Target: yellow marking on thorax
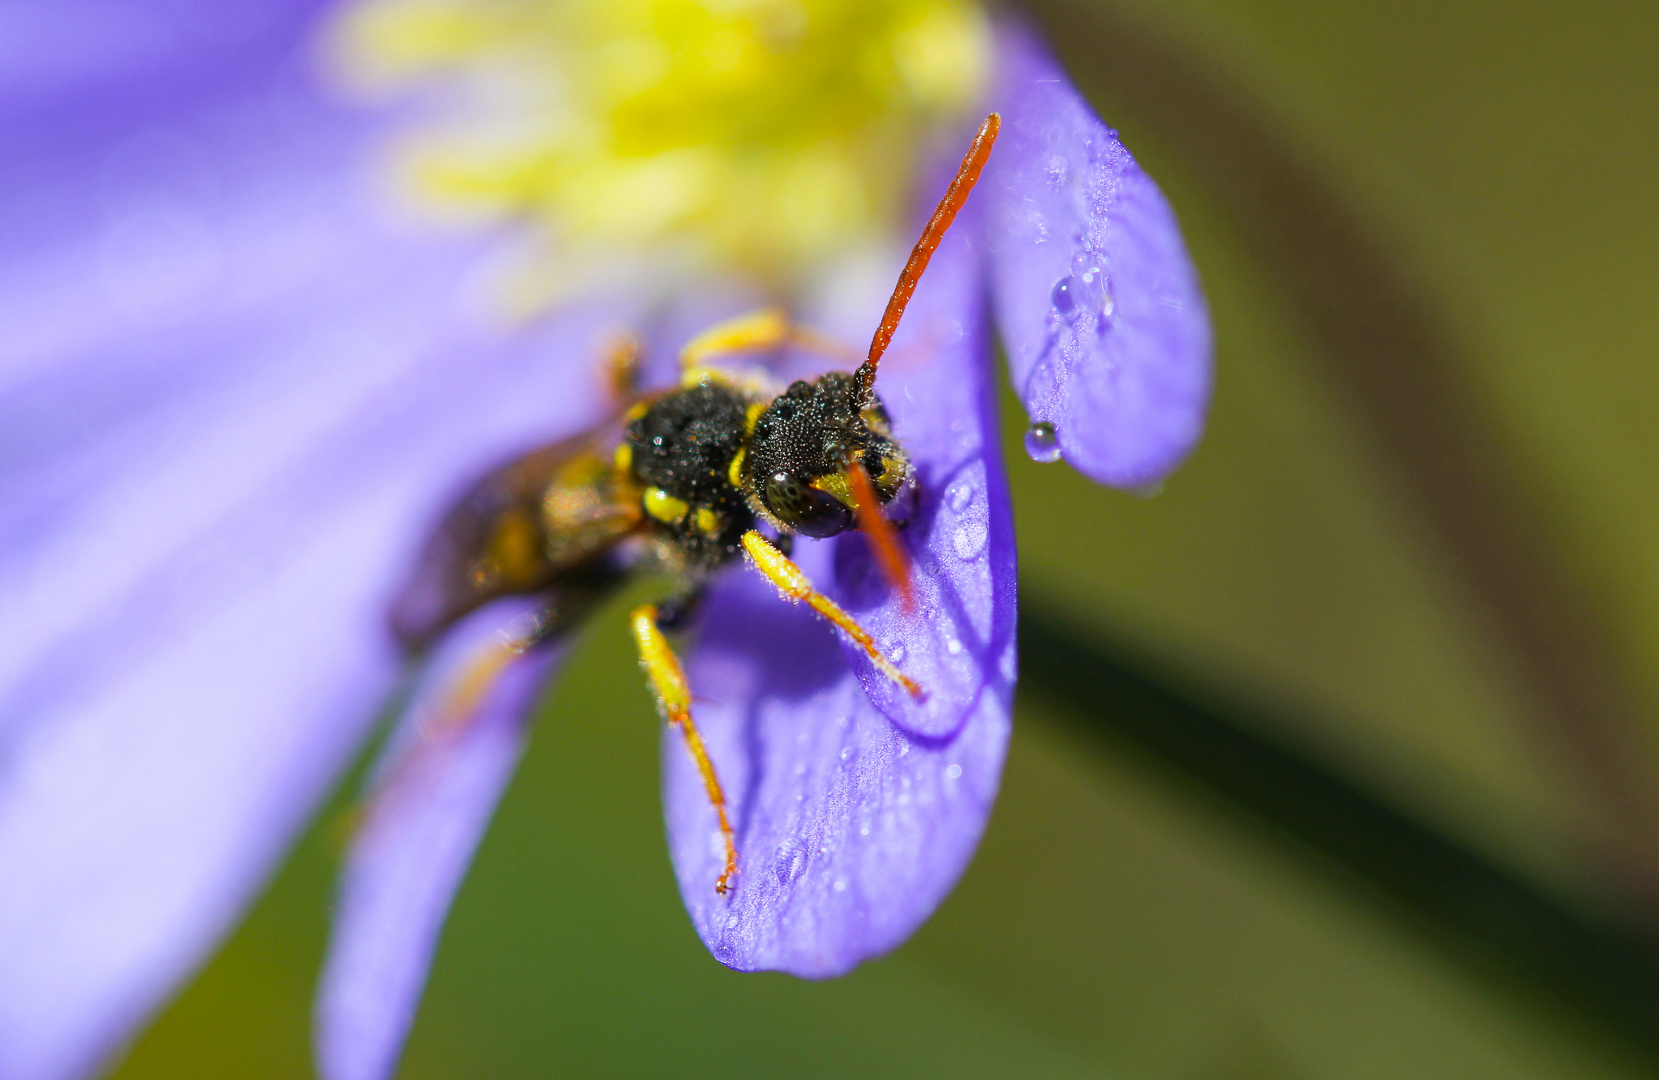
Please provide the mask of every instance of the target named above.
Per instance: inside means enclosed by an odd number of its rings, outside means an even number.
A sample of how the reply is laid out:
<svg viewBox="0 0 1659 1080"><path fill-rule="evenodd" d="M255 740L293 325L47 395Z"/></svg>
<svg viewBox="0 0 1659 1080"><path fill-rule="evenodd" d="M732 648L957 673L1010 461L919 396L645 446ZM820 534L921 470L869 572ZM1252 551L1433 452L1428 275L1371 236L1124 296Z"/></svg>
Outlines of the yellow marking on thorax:
<svg viewBox="0 0 1659 1080"><path fill-rule="evenodd" d="M749 445L759 418L769 405L764 402L755 402L748 407L746 414L743 441L730 463L727 476L729 482L734 488L743 489L743 472Z"/></svg>
<svg viewBox="0 0 1659 1080"><path fill-rule="evenodd" d="M671 495L658 486L647 490L643 496L643 505L647 514L660 521L669 524L675 524L683 520L690 508L687 502Z"/></svg>

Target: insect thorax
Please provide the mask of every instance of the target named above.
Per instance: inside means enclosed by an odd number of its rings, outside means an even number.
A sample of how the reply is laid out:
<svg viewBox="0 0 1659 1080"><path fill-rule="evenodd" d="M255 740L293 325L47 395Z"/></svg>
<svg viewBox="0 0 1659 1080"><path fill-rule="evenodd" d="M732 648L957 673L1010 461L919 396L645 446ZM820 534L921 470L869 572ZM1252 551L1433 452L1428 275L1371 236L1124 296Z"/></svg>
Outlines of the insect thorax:
<svg viewBox="0 0 1659 1080"><path fill-rule="evenodd" d="M742 391L717 382L669 392L645 405L627 424L623 443L633 473L643 489L643 507L659 534L669 541L689 564L711 568L737 555L740 536L754 525L755 517L730 475L732 463L746 445L749 408L754 400Z"/></svg>

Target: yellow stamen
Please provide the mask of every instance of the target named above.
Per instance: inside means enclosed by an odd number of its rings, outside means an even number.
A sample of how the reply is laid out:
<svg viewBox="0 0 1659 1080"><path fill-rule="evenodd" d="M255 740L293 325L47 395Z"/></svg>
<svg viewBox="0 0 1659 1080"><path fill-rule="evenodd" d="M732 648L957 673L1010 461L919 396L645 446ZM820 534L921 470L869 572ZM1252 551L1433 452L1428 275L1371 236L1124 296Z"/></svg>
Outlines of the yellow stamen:
<svg viewBox="0 0 1659 1080"><path fill-rule="evenodd" d="M987 65L989 22L971 0L370 0L355 0L337 26L336 51L348 80L369 91L400 91L418 80L448 84L449 116L415 131L400 155L403 173L428 200L482 217L522 216L567 257L540 267L568 266L566 287L584 283L580 265L648 249L658 253L651 266L737 268L788 281L849 244L879 238L899 223L913 196L909 183L917 149L942 122L961 116L979 97Z"/></svg>

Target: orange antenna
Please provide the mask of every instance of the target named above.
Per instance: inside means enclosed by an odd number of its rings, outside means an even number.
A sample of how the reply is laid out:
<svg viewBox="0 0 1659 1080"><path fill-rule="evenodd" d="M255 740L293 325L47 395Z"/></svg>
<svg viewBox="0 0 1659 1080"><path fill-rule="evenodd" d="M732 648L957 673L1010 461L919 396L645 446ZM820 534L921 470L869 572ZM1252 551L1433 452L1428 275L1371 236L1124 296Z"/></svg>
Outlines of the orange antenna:
<svg viewBox="0 0 1659 1080"><path fill-rule="evenodd" d="M867 358L856 371L855 377L860 401L867 405L872 397L877 365L892 339L905 309L928 263L975 184L987 160L1000 128L1000 114L992 113L982 123L956 174L914 247L894 289L871 343Z"/></svg>
<svg viewBox="0 0 1659 1080"><path fill-rule="evenodd" d="M844 471L855 500L855 513L860 527L869 538L878 564L884 576L899 594L903 611L908 614L915 610L915 602L908 557L892 525L882 513L880 501L868 476L858 462L849 462Z"/></svg>

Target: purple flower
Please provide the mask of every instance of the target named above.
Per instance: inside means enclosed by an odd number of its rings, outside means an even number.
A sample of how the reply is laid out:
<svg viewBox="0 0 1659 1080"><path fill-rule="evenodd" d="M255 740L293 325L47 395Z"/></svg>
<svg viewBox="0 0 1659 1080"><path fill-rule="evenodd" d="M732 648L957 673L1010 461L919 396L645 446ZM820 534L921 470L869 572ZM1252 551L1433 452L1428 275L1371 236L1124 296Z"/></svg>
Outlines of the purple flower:
<svg viewBox="0 0 1659 1080"><path fill-rule="evenodd" d="M510 331L490 324L473 303L475 271L499 239L421 230L385 207L363 164L384 123L312 90L303 70L316 4L204 5L58 0L14 6L4 17L0 70L0 311L9 330L0 367L0 486L0 626L0 1050L0 1080L87 1076L148 1016L226 931L371 727L403 666L384 619L429 522L469 477L526 447L588 427L606 406L595 358L612 326L650 329L655 363L729 307L688 295L677 318L651 319L626 297L601 297ZM930 694L917 706L824 624L739 567L713 590L687 665L701 726L731 804L742 868L731 896L713 893L722 854L713 811L677 734L664 733L665 811L671 850L693 926L724 964L828 977L899 944L933 910L971 857L997 791L1015 672L1015 545L993 420L992 319L1035 422L1034 443L1108 484L1145 485L1172 469L1198 436L1208 387L1208 327L1194 274L1163 198L1027 31L999 28L992 100L1005 129L984 176L918 290L877 383L920 478L908 529L920 617L905 614L882 582L862 535L797 544L796 559ZM318 1003L318 1059L329 1080L388 1076L406 1033L446 909L522 747L528 710L558 663L558 647L528 650L453 717L453 675L525 616L521 603L482 609L448 633L413 681L344 873L334 942ZM804 318L854 343L874 328L875 312L822 310Z"/></svg>

